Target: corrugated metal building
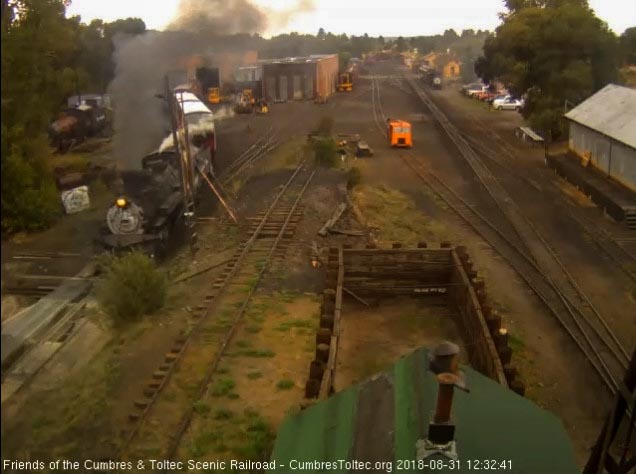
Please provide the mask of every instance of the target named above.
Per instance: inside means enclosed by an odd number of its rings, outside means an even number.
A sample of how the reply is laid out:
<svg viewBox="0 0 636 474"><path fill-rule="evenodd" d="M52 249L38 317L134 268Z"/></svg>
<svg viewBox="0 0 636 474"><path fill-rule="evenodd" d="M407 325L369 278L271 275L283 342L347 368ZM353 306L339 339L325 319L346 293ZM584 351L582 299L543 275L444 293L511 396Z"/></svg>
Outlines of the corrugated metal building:
<svg viewBox="0 0 636 474"><path fill-rule="evenodd" d="M590 163L601 171L627 187L636 191L636 90L618 85L610 84L605 87L570 111L565 116L570 122L569 147L570 151Z"/></svg>
<svg viewBox="0 0 636 474"><path fill-rule="evenodd" d="M472 472L483 469L522 473L579 473L571 445L562 423L552 414L467 366L462 368L470 394L456 389L452 403L451 419L455 426L454 437L458 462L451 463L441 454L433 454L423 462L417 462L420 440L427 439L438 396L438 383L435 375L430 369L427 349L420 349L398 361L393 367L367 381L337 393L297 414L289 416L279 429L271 458L283 472L298 470L314 473L329 472L340 473L363 472L425 472L437 470L445 472ZM363 468L350 467L343 462L369 463Z"/></svg>
<svg viewBox="0 0 636 474"><path fill-rule="evenodd" d="M338 55L312 55L308 57L294 58L288 58L264 62L262 76L264 97L270 101L277 101L311 99L318 96L327 97L336 91L338 73Z"/></svg>

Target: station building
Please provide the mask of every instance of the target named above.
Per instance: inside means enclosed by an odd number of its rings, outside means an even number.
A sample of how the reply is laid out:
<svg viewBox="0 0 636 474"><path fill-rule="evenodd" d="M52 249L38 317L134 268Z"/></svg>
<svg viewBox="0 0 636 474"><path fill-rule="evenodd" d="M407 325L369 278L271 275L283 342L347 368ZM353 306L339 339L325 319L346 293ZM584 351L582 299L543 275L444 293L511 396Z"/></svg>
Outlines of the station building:
<svg viewBox="0 0 636 474"><path fill-rule="evenodd" d="M605 87L568 112L565 116L570 123L569 140L569 153L579 158L584 165L591 165L605 175L620 183L632 191L636 191L636 89L610 84Z"/></svg>

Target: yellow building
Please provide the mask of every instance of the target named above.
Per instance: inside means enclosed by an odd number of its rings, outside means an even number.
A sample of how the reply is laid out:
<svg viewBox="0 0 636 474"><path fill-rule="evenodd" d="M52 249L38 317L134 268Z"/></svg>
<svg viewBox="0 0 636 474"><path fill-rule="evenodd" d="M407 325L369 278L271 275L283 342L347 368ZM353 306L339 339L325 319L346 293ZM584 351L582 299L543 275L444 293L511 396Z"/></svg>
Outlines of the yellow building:
<svg viewBox="0 0 636 474"><path fill-rule="evenodd" d="M461 72L461 64L456 60L452 59L446 63L443 67L443 77L449 79L456 78L460 76Z"/></svg>
<svg viewBox="0 0 636 474"><path fill-rule="evenodd" d="M422 58L424 64L433 68L437 68L436 62L439 55L440 54L433 52L431 52L427 54Z"/></svg>
<svg viewBox="0 0 636 474"><path fill-rule="evenodd" d="M453 79L461 76L461 64L452 53L442 53L430 52L422 58L422 63L433 68L441 72L442 76L446 79Z"/></svg>

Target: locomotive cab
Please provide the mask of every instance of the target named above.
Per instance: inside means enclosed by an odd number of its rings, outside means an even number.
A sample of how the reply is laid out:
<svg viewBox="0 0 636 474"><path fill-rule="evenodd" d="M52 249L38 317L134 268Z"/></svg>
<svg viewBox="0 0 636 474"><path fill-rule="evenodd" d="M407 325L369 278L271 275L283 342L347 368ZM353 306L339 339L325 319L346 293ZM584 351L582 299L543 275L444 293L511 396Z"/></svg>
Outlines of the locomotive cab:
<svg viewBox="0 0 636 474"><path fill-rule="evenodd" d="M390 146L395 147L401 147L412 148L412 139L411 124L405 121L399 120L394 120L390 119L387 119L388 129L387 134Z"/></svg>

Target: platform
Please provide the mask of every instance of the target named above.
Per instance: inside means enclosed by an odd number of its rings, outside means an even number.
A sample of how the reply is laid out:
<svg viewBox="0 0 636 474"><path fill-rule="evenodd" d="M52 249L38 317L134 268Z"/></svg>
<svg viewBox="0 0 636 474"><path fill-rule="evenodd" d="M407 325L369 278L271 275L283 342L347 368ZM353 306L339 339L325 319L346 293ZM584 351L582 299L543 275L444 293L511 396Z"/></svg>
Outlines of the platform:
<svg viewBox="0 0 636 474"><path fill-rule="evenodd" d="M547 155L546 160L547 165L552 168L561 176L574 185L591 198L593 202L601 208L617 221L622 222L628 227L636 229L636 192L632 191L614 180L608 177L593 167L583 167L576 158L568 155Z"/></svg>

